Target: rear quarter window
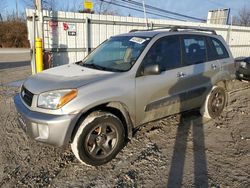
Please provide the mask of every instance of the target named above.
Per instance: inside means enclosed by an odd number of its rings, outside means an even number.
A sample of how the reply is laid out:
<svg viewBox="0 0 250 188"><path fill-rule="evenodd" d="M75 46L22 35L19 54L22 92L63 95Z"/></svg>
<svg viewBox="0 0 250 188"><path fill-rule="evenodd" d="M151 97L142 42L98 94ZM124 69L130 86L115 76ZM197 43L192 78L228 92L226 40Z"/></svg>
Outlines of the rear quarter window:
<svg viewBox="0 0 250 188"><path fill-rule="evenodd" d="M208 39L208 50L207 48L208 54L208 60L211 61L221 59L228 58L229 56L229 55L225 47L222 43L222 42L217 39L210 37L206 38Z"/></svg>

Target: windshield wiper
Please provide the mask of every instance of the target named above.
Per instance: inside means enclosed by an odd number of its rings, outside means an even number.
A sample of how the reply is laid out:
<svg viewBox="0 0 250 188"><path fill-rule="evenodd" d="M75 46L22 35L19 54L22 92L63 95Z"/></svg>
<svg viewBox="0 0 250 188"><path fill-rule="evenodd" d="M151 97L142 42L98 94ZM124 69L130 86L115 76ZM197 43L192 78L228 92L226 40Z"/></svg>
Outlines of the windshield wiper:
<svg viewBox="0 0 250 188"><path fill-rule="evenodd" d="M122 70L120 70L112 68L99 66L99 65L91 63L89 64L83 63L78 64L84 67L96 69L101 70L115 72L125 72Z"/></svg>
<svg viewBox="0 0 250 188"><path fill-rule="evenodd" d="M88 68L92 68L100 70L106 70L106 68L92 63L93 64L88 64L85 63L81 64L81 66L88 67Z"/></svg>

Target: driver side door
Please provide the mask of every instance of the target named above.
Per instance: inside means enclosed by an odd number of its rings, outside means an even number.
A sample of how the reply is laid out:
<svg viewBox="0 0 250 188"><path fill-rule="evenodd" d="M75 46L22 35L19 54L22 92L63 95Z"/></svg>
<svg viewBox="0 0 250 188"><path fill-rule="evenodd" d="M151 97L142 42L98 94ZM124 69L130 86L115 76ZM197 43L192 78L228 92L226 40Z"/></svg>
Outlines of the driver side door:
<svg viewBox="0 0 250 188"><path fill-rule="evenodd" d="M185 109L185 106L181 106L181 95L186 91L181 87L174 87L179 83L183 81L181 77L181 56L180 37L177 35L173 36L168 36L158 39L152 46L144 58L138 70L136 81L136 124L138 125L157 119L173 114ZM145 67L151 65L159 65L161 72L157 75L144 75L143 71Z"/></svg>

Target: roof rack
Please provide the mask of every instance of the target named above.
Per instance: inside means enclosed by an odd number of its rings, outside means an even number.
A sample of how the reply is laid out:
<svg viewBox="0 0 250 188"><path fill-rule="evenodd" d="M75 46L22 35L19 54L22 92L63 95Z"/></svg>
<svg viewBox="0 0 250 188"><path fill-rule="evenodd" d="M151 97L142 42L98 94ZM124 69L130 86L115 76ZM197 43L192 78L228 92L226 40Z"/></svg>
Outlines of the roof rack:
<svg viewBox="0 0 250 188"><path fill-rule="evenodd" d="M175 32L179 31L179 29L189 30L193 30L200 31L210 32L215 35L217 35L216 31L212 29L204 27L187 26L173 26L170 30L170 32Z"/></svg>
<svg viewBox="0 0 250 188"><path fill-rule="evenodd" d="M167 26L158 28L150 29L133 29L129 31L129 33L133 32L144 31L152 31L162 29L170 29L174 26Z"/></svg>
<svg viewBox="0 0 250 188"><path fill-rule="evenodd" d="M168 26L164 27L152 29L138 30L134 29L129 32L145 31L152 31L156 30L169 29L169 32L178 32L180 29L185 30L190 30L199 31L210 32L215 35L217 35L216 31L212 29L204 27L188 26Z"/></svg>

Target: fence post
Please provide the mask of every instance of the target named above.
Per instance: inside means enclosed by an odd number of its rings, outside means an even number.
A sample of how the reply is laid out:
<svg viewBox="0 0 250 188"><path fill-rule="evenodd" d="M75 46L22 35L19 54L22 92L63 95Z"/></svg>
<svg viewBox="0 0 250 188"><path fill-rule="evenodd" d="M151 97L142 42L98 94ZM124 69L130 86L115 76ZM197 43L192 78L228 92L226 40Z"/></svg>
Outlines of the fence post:
<svg viewBox="0 0 250 188"><path fill-rule="evenodd" d="M33 15L32 19L33 25L33 35L31 40L32 42L32 47L31 45L32 49L32 53L31 66L32 74L35 74L36 72L36 62L35 51L35 47L36 31L36 12L34 12Z"/></svg>
<svg viewBox="0 0 250 188"><path fill-rule="evenodd" d="M90 51L89 50L89 37L90 39L89 33L90 35L89 30L89 19L87 16L85 19L85 25L86 33L85 37L86 39L86 49L87 55L88 55Z"/></svg>
<svg viewBox="0 0 250 188"><path fill-rule="evenodd" d="M43 47L42 38L36 38L35 46L36 48L36 73L40 73L39 72L43 71Z"/></svg>

